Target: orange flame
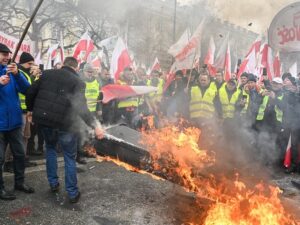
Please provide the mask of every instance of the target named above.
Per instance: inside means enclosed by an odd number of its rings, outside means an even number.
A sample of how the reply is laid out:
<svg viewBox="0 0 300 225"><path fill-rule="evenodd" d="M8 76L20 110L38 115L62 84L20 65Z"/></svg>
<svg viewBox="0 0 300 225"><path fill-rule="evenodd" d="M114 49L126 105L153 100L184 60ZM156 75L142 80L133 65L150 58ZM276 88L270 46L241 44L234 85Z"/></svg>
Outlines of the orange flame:
<svg viewBox="0 0 300 225"><path fill-rule="evenodd" d="M195 192L197 197L200 199L204 197L209 199L213 202L210 207L204 220L196 222L190 223L192 225L285 225L300 224L294 221L292 217L285 210L279 198L280 189L272 186L266 186L260 183L252 189L247 187L246 184L239 180L239 176L237 173L235 182L223 176L217 178L210 174L204 176L201 172L214 163L214 155L198 148L198 142L201 132L199 129L192 127L182 129L172 126L163 128L149 131L143 133L142 143L146 145L152 156L154 171L161 171L165 174L167 179L184 186L186 190Z"/></svg>
<svg viewBox="0 0 300 225"><path fill-rule="evenodd" d="M119 160L120 159L115 159L108 156L103 156L97 155L96 149L94 147L90 146L85 146L85 148L84 150L87 154L96 158L96 161L101 162L103 161L112 162L117 165L124 168L129 171L135 172L148 175L152 177L153 179L158 180L163 180L162 178L155 175L139 169L126 163Z"/></svg>

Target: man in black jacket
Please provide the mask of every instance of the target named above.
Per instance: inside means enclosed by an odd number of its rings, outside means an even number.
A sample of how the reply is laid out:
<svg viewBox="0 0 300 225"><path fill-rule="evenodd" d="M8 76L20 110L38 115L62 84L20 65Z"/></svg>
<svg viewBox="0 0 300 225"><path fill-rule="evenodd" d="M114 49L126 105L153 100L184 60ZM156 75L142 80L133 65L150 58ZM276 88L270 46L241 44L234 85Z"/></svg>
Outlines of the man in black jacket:
<svg viewBox="0 0 300 225"><path fill-rule="evenodd" d="M100 139L103 137L103 131L100 124L92 115L88 109L85 96L85 84L79 77L76 71L78 67L78 63L76 59L72 57L67 57L64 62L62 69L45 71L39 80L31 86L26 95L26 103L28 111L32 111L32 116L33 122L40 125L45 138L46 145L47 173L48 180L52 192L57 192L59 189L59 185L57 173L57 164L56 147L58 142L63 150L65 165L65 184L71 203L75 203L79 200L80 194L77 186L76 163L75 161L77 149L77 141L76 130L74 130L73 125L81 117L87 125L94 128L96 137Z"/></svg>

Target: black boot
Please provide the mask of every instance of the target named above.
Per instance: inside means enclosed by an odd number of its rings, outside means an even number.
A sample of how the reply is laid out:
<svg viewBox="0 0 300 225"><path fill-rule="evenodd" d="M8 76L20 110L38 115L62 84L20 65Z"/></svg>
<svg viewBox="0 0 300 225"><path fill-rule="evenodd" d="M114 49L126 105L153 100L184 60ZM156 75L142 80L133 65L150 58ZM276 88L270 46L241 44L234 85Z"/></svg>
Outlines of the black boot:
<svg viewBox="0 0 300 225"><path fill-rule="evenodd" d="M3 188L4 189L0 189L0 199L5 200L12 200L16 199L16 196L14 194L7 191Z"/></svg>
<svg viewBox="0 0 300 225"><path fill-rule="evenodd" d="M3 167L3 171L6 172L10 173L14 173L13 166L13 162L11 161L7 161L9 162L5 162Z"/></svg>
<svg viewBox="0 0 300 225"><path fill-rule="evenodd" d="M76 161L78 164L82 164L83 165L87 164L86 160L83 159L81 155L80 157L80 154L77 154Z"/></svg>

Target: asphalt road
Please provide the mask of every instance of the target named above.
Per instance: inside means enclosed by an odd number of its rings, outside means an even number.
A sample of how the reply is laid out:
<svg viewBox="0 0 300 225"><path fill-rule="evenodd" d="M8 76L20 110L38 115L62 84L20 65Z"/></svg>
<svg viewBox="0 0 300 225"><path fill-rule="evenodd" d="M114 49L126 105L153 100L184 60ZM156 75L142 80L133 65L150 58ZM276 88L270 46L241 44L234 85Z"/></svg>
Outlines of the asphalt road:
<svg viewBox="0 0 300 225"><path fill-rule="evenodd" d="M28 169L26 176L26 183L30 184L36 189L36 193L30 195L17 192L17 200L11 201L0 201L0 225L24 224L41 225L59 225L63 224L90 225L144 225L183 224L189 220L189 216L200 214L192 212L199 209L193 207L195 200L192 194L185 193L182 188L167 181L155 180L149 176L128 171L109 162L100 162L91 161L85 166L81 166L78 170L78 178L80 190L82 194L79 204L69 204L64 191L63 168L59 167L60 175L60 182L62 186L59 194L50 193L46 178L44 165ZM5 179L7 189L11 188L13 184L13 176L6 174Z"/></svg>
<svg viewBox="0 0 300 225"><path fill-rule="evenodd" d="M203 215L203 212L208 203L203 200L203 206L196 205L194 196L190 193L186 193L182 188L167 181L155 180L149 176L128 171L109 162L95 162L92 158L87 165L78 167L78 178L80 190L82 194L79 204L69 204L64 191L63 165L60 161L60 176L61 190L59 194L50 193L46 178L44 162L40 161L41 165L37 167L29 168L26 173L26 183L31 185L36 189L36 193L29 195L17 192L17 200L8 202L0 200L0 224L3 225L67 225L71 224L80 225L178 225L187 224L191 221L200 221ZM300 192L289 183L294 179L299 179L299 175L285 176L279 174L273 177L273 182L280 186L284 191L283 196L285 203L291 207L294 214L300 214ZM11 174L5 174L6 187L9 189L13 186L13 178Z"/></svg>

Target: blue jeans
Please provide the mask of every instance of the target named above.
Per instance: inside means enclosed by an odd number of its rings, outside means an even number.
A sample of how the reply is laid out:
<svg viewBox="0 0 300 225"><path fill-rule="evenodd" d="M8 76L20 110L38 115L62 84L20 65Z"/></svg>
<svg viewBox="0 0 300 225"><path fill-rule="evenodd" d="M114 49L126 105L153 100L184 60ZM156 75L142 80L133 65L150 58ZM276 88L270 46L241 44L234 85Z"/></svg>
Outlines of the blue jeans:
<svg viewBox="0 0 300 225"><path fill-rule="evenodd" d="M75 133L63 131L47 127L42 127L42 130L44 137L46 145L46 160L47 176L50 186L54 186L58 184L57 165L57 153L56 148L59 143L61 147L63 152L64 157L65 169L65 187L68 194L71 198L75 197L78 193L77 180L76 161L77 145L77 137Z"/></svg>

